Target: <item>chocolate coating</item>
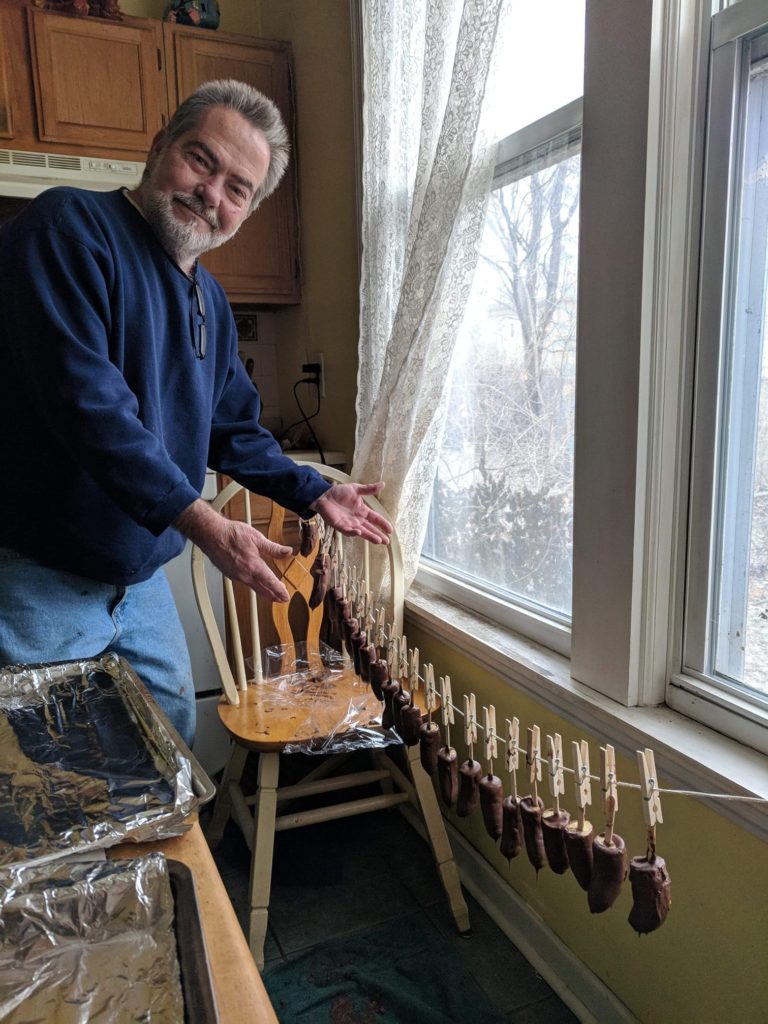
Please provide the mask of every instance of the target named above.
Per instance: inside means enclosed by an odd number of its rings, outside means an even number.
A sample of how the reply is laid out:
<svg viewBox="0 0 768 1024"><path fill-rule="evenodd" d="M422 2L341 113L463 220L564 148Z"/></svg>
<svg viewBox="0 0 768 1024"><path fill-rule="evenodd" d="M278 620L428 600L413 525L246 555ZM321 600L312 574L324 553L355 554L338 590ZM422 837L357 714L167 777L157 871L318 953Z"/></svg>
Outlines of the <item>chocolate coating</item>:
<svg viewBox="0 0 768 1024"><path fill-rule="evenodd" d="M503 817L502 822L503 826L500 847L501 852L509 861L520 853L523 843L523 838L519 799L509 796L504 799L502 806Z"/></svg>
<svg viewBox="0 0 768 1024"><path fill-rule="evenodd" d="M618 897L623 883L627 875L627 854L623 838L614 832L612 837L613 845L607 846L605 842L605 836L601 834L595 837L593 843L593 868L588 892L588 904L592 913L601 913L610 908Z"/></svg>
<svg viewBox="0 0 768 1024"><path fill-rule="evenodd" d="M456 803L458 796L458 766L457 753L455 749L444 746L438 751L438 776L442 798L447 807L451 807Z"/></svg>
<svg viewBox="0 0 768 1024"><path fill-rule="evenodd" d="M385 659L379 659L370 663L370 679L371 687L376 697L380 701L384 699L383 685L389 682L389 673L388 664Z"/></svg>
<svg viewBox="0 0 768 1024"><path fill-rule="evenodd" d="M633 903L628 919L629 925L640 934L647 934L659 928L665 921L671 906L671 883L664 859L657 855L652 860L642 857L633 857L630 863L629 876L632 889Z"/></svg>
<svg viewBox="0 0 768 1024"><path fill-rule="evenodd" d="M520 804L520 811L526 852L531 863L538 872L546 863L546 854L543 841L542 828L543 802L540 797L535 804L533 796L528 796L521 799Z"/></svg>
<svg viewBox="0 0 768 1024"><path fill-rule="evenodd" d="M495 841L501 837L503 830L503 788L501 779L494 775L487 774L480 780L479 787L480 802L485 828L490 837Z"/></svg>
<svg viewBox="0 0 768 1024"><path fill-rule="evenodd" d="M395 723L393 708L396 696L399 692L400 686L399 681L390 679L385 683L381 687L384 699L384 707L382 715L382 728L389 729L393 727Z"/></svg>
<svg viewBox="0 0 768 1024"><path fill-rule="evenodd" d="M482 768L479 762L469 759L462 763L459 769L459 793L456 808L457 816L465 817L472 813L478 806L480 801L479 790L479 784L482 773Z"/></svg>
<svg viewBox="0 0 768 1024"><path fill-rule="evenodd" d="M424 771L431 776L437 771L440 733L437 724L424 722L420 726L419 734L420 750L420 761Z"/></svg>
<svg viewBox="0 0 768 1024"><path fill-rule="evenodd" d="M568 869L569 865L568 854L565 843L565 830L570 820L569 812L562 810L558 813L553 810L546 810L542 817L542 833L547 860L551 869L558 874L564 874Z"/></svg>
<svg viewBox="0 0 768 1024"><path fill-rule="evenodd" d="M415 705L409 705L402 707L400 713L400 718L401 726L398 731L406 746L414 746L419 743L422 720L422 714L420 708Z"/></svg>
<svg viewBox="0 0 768 1024"><path fill-rule="evenodd" d="M588 891L591 879L593 862L592 846L594 833L590 824L586 821L584 832L579 832L577 823L570 822L565 832L565 843L571 870L579 885L584 891Z"/></svg>

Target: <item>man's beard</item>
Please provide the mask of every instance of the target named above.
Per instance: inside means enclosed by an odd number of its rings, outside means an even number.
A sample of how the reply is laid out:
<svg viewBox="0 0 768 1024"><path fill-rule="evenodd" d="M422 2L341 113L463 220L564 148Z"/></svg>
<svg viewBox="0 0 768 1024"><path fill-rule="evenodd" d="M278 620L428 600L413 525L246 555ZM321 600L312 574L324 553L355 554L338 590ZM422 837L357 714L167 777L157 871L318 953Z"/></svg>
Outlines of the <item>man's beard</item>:
<svg viewBox="0 0 768 1024"><path fill-rule="evenodd" d="M143 210L147 220L170 256L180 265L195 261L202 254L221 245L232 237L239 227L228 233L220 230L217 212L206 206L198 196L175 191L171 197L152 188L151 183L144 195ZM192 222L183 223L177 219L172 209L174 200L181 203L204 219L210 226L210 231Z"/></svg>

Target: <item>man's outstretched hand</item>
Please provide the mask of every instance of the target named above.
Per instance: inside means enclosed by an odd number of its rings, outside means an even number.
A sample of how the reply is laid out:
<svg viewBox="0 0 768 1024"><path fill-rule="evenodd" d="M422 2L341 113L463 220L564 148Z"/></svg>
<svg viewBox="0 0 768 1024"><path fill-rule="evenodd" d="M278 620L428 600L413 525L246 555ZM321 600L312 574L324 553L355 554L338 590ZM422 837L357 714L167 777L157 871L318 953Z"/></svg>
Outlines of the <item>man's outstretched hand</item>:
<svg viewBox="0 0 768 1024"><path fill-rule="evenodd" d="M202 550L219 570L230 579L241 581L263 596L273 601L288 602L289 596L286 587L274 574L262 557L285 558L293 553L290 547L272 542L256 529L246 523L230 520L215 511L202 499L197 499L176 520L173 525Z"/></svg>
<svg viewBox="0 0 768 1024"><path fill-rule="evenodd" d="M388 544L392 527L388 520L370 508L363 499L363 495L378 495L384 487L383 481L371 484L347 483L336 483L309 507L317 512L329 526L348 536L358 536L372 543L379 544Z"/></svg>

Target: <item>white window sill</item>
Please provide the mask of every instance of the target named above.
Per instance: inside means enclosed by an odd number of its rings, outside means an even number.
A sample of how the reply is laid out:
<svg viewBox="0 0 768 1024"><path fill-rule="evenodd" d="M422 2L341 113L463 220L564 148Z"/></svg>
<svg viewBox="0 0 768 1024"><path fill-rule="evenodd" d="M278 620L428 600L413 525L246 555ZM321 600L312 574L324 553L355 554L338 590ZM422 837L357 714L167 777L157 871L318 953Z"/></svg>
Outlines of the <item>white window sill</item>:
<svg viewBox="0 0 768 1024"><path fill-rule="evenodd" d="M524 692L528 696L634 759L636 750L646 746L653 748L663 787L709 793L738 794L768 798L768 757L689 719L665 706L649 708L628 708L571 679L569 659L527 640L417 583L412 586L406 601L406 615L414 624ZM768 804L704 799L705 804L762 839L768 841ZM501 717L515 710L496 708ZM440 674L440 666L435 665L436 676Z"/></svg>

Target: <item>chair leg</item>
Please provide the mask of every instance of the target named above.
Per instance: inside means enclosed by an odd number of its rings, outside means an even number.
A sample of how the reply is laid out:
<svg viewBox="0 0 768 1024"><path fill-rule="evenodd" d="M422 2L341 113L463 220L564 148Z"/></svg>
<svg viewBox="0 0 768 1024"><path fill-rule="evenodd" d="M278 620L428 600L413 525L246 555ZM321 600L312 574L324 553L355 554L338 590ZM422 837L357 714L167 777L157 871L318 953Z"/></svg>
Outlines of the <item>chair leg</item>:
<svg viewBox="0 0 768 1024"><path fill-rule="evenodd" d="M206 839L210 848L214 849L222 839L224 830L231 813L230 781L239 782L244 769L248 753L247 749L232 742L230 754L221 782L218 788L211 820L205 832Z"/></svg>
<svg viewBox="0 0 768 1024"><path fill-rule="evenodd" d="M418 745L406 748L410 773L429 840L435 859L443 886L449 901L451 912L459 932L467 932L470 928L468 909L462 893L460 879L431 780L422 767L420 762Z"/></svg>
<svg viewBox="0 0 768 1024"><path fill-rule="evenodd" d="M257 967L262 971L264 964L264 945L266 936L273 856L279 771L279 753L261 753L259 761L257 798L254 807L254 824L250 884L249 945Z"/></svg>

